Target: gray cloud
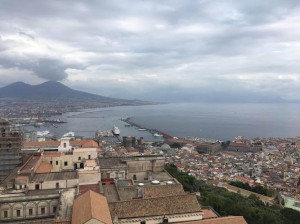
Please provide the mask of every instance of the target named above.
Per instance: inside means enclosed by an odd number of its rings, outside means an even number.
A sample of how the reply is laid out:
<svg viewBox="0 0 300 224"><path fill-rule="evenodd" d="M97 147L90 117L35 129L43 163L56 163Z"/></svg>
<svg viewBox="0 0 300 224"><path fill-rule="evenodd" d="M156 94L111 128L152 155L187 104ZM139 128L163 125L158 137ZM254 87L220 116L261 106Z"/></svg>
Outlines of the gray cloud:
<svg viewBox="0 0 300 224"><path fill-rule="evenodd" d="M0 56L0 65L5 68L17 68L26 70L34 72L36 76L45 80L60 81L65 80L68 76L68 75L65 71L68 67L69 66L65 65L60 61L56 59L46 58L41 58L29 61L28 59L17 59L1 58Z"/></svg>
<svg viewBox="0 0 300 224"><path fill-rule="evenodd" d="M189 1L170 0L164 1L124 1L110 0L100 1L92 0L87 2L77 1L47 1L31 0L30 4L12 0L0 2L0 67L0 83L4 83L5 68L9 74L15 67L20 73L29 71L37 77L44 80L59 80L79 89L110 96L121 96L163 99L171 98L196 99L208 92L217 96L229 91L228 97L238 94L256 96L260 94L285 98L300 98L300 69L298 61L300 54L300 4L298 0L283 0L249 1L227 0L211 1L207 0Z"/></svg>
<svg viewBox="0 0 300 224"><path fill-rule="evenodd" d="M45 59L39 59L36 64L33 65L31 69L34 72L40 77L48 80L59 81L66 79L68 75L67 74L65 71L66 67L65 65L64 65L59 61L47 58L43 58Z"/></svg>

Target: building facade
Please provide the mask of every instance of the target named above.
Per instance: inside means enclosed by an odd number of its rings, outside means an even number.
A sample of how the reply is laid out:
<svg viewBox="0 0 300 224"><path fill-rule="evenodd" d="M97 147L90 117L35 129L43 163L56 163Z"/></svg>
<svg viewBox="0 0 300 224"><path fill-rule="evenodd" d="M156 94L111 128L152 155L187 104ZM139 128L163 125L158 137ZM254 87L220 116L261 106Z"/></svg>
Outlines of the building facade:
<svg viewBox="0 0 300 224"><path fill-rule="evenodd" d="M12 222L12 221L36 219L54 218L58 207L59 201L59 193L49 193L51 194L37 195L23 195L19 196L9 197L0 198L0 218L1 222L8 221Z"/></svg>
<svg viewBox="0 0 300 224"><path fill-rule="evenodd" d="M20 152L22 145L22 133L18 130L13 128L11 124L8 121L0 119L0 183L10 174L12 170L22 163Z"/></svg>

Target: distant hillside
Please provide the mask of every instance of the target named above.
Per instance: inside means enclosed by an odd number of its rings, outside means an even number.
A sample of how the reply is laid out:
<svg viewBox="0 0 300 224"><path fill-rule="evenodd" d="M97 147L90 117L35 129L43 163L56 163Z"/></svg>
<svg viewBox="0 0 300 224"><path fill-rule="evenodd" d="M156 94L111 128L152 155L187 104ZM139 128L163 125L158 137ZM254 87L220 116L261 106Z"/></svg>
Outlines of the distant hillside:
<svg viewBox="0 0 300 224"><path fill-rule="evenodd" d="M134 102L140 102L142 101L118 99L106 97L94 94L92 94L72 89L66 86L59 82L52 81L48 81L38 85L30 85L23 82L17 82L7 86L0 88L0 98L22 99L27 100L58 100L65 101L63 100L70 101L95 101L105 103L110 103L114 102L127 103L131 104Z"/></svg>

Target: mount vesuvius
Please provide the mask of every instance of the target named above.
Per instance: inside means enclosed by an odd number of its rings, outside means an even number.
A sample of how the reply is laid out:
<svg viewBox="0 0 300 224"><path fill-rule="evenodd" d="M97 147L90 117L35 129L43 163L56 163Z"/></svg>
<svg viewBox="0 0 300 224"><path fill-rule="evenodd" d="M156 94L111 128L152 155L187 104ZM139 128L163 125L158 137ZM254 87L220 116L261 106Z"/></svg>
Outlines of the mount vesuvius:
<svg viewBox="0 0 300 224"><path fill-rule="evenodd" d="M117 103L130 105L135 104L144 104L144 102L137 100L131 100L112 98L94 94L92 94L76 90L68 87L59 82L53 81L48 81L38 85L33 85L27 84L23 82L17 82L4 87L0 88L0 98L12 99L19 100L41 100L45 101L50 100L50 101L54 100L61 101L93 101L101 103Z"/></svg>

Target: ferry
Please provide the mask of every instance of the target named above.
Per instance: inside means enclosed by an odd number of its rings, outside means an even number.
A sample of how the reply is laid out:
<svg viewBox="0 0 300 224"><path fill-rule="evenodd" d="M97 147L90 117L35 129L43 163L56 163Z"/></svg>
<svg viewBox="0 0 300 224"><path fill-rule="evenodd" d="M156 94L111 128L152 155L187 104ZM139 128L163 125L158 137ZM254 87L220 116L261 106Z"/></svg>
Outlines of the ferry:
<svg viewBox="0 0 300 224"><path fill-rule="evenodd" d="M114 126L112 131L114 135L119 135L120 133L120 129L116 126Z"/></svg>
<svg viewBox="0 0 300 224"><path fill-rule="evenodd" d="M158 133L154 133L153 136L156 137L161 137L164 136Z"/></svg>
<svg viewBox="0 0 300 224"><path fill-rule="evenodd" d="M48 135L49 133L50 135L50 131L46 130L44 131L38 131L36 132L38 137L44 137Z"/></svg>

